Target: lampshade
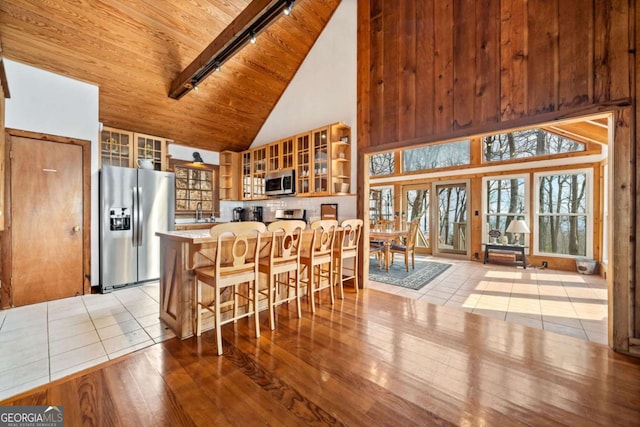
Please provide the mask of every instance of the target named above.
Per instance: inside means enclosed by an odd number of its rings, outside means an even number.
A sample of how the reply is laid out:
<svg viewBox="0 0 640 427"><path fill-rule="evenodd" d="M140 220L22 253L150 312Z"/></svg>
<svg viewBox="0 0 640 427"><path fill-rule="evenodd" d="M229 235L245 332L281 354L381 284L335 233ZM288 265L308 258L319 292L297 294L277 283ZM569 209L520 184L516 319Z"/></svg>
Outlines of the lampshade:
<svg viewBox="0 0 640 427"><path fill-rule="evenodd" d="M523 220L515 220L510 222L509 226L507 227L506 232L511 233L530 233L530 231L525 221Z"/></svg>

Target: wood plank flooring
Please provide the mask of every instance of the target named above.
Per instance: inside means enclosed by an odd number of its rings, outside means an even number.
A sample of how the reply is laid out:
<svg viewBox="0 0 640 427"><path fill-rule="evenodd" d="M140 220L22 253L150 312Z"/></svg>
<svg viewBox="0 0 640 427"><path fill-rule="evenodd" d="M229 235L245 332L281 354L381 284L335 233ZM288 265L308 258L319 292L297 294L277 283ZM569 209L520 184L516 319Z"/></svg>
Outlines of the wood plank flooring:
<svg viewBox="0 0 640 427"><path fill-rule="evenodd" d="M605 346L549 332L372 290L365 290L356 295L350 291L333 306L323 301L314 317L303 302L303 319L296 319L293 306L279 306L277 330L268 331L266 313L261 313L262 337L254 339L250 319L223 326L224 356L217 357L212 333L182 341L171 339L0 403L0 405L64 405L66 425L135 425L139 426L182 425L349 425L353 426L394 425L637 425L640 421L640 360L612 352Z"/></svg>

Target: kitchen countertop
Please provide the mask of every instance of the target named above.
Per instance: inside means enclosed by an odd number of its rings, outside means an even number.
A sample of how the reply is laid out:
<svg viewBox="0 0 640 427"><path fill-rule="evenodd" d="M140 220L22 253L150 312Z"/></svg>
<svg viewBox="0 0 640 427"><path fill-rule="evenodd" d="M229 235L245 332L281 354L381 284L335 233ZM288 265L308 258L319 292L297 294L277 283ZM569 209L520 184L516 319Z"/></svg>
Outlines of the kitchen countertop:
<svg viewBox="0 0 640 427"><path fill-rule="evenodd" d="M182 230L197 229L208 229L216 225L223 224L223 222L182 222L180 223L175 223L173 227L177 230L182 229Z"/></svg>
<svg viewBox="0 0 640 427"><path fill-rule="evenodd" d="M179 230L174 231L160 232L156 232L156 235L162 238L177 241L188 242L197 244L210 242L214 242L215 240L209 233L209 228L205 229Z"/></svg>

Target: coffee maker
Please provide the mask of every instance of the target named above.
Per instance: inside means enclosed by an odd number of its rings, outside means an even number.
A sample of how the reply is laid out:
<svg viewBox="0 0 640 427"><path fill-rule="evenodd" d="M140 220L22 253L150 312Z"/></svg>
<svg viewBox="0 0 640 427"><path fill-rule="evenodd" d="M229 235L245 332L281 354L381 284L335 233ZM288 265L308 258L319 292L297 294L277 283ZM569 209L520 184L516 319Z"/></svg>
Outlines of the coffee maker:
<svg viewBox="0 0 640 427"><path fill-rule="evenodd" d="M241 207L237 207L233 209L233 217L232 221L235 222L239 222L243 220L244 218L245 213L245 209Z"/></svg>
<svg viewBox="0 0 640 427"><path fill-rule="evenodd" d="M263 207L261 206L256 206L252 207L252 219L253 221L262 222L263 220Z"/></svg>

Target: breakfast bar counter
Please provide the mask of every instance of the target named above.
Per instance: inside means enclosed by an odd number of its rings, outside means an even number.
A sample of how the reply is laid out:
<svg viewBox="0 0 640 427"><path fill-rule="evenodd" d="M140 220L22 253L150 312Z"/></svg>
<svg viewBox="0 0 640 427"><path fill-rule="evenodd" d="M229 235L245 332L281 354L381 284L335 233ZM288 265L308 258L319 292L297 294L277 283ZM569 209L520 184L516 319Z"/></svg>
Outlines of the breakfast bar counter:
<svg viewBox="0 0 640 427"><path fill-rule="evenodd" d="M160 319L168 325L181 340L190 337L194 334L194 301L195 269L212 265L215 254L217 239L210 236L209 229L199 229L162 232L155 233L160 239L160 308ZM268 256L271 233L264 233L261 237L261 256ZM302 245L309 244L313 233L309 230L303 232ZM213 298L213 291L207 287L202 290L204 299ZM203 331L213 326L212 318L204 318L203 323ZM223 319L226 313L222 313Z"/></svg>
<svg viewBox="0 0 640 427"><path fill-rule="evenodd" d="M193 336L193 285L195 278L195 268L212 264L211 261L200 255L199 252L210 247L212 251L217 240L210 236L209 229L196 229L155 233L160 239L160 319L170 327L181 340Z"/></svg>

